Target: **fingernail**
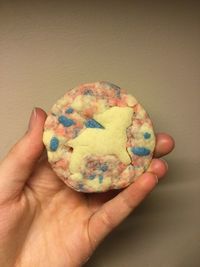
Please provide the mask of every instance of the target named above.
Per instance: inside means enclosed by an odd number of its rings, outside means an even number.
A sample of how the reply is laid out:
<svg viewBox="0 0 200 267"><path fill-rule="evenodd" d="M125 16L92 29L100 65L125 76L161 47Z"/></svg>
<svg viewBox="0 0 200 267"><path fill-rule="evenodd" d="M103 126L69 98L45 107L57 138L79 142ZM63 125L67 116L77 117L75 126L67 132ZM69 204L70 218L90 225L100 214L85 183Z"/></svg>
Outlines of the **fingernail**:
<svg viewBox="0 0 200 267"><path fill-rule="evenodd" d="M167 161L161 158L160 159L165 165L167 171L168 169L168 163L166 162Z"/></svg>
<svg viewBox="0 0 200 267"><path fill-rule="evenodd" d="M28 127L28 131L32 130L36 121L37 116L37 112L35 107L32 111L30 118Z"/></svg>
<svg viewBox="0 0 200 267"><path fill-rule="evenodd" d="M159 180L157 175L155 173L154 175L156 182L157 184Z"/></svg>
<svg viewBox="0 0 200 267"><path fill-rule="evenodd" d="M157 184L159 180L157 175L153 172L149 171L151 172L148 171L148 173L151 173L153 175L156 182L156 184Z"/></svg>
<svg viewBox="0 0 200 267"><path fill-rule="evenodd" d="M153 172L151 172L153 175L155 179L155 180L157 184L159 182L159 178L158 178L157 174L156 174Z"/></svg>
<svg viewBox="0 0 200 267"><path fill-rule="evenodd" d="M155 186L156 183L157 185L159 180L158 177L155 173L151 172L150 173L149 171L145 173L141 176L143 177L142 181L146 184L146 182L149 182L149 179L151 181L151 182L150 182L152 186ZM156 182L152 184L152 179L152 177L155 181Z"/></svg>

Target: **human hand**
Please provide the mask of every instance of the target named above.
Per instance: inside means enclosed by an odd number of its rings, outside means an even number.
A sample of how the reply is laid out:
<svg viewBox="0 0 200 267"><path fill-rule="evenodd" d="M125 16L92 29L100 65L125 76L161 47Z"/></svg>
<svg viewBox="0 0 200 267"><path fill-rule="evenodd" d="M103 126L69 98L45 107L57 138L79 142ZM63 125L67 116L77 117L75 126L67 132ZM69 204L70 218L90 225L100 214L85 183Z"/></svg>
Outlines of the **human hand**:
<svg viewBox="0 0 200 267"><path fill-rule="evenodd" d="M75 191L65 185L56 175L52 170L43 151L44 149L42 141L43 127L46 116L46 113L37 107L30 118L29 129L24 136L11 150L0 165L0 266L9 267L67 267L77 267L82 265L91 255L100 242L122 221L132 212L135 208L153 189L157 183L157 179L160 179L167 172L167 166L162 160L157 158L169 153L173 149L174 145L173 139L169 136L165 134L158 134L157 139L154 158L147 172L140 176L135 183L123 190L114 190L104 193L94 193L86 194Z"/></svg>

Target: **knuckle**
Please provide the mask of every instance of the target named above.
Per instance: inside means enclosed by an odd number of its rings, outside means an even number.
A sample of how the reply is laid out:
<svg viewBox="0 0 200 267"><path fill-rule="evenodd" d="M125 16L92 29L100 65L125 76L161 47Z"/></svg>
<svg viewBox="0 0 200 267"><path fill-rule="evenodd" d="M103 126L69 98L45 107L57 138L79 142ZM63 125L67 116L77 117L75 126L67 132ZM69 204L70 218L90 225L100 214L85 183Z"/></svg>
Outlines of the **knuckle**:
<svg viewBox="0 0 200 267"><path fill-rule="evenodd" d="M131 211L136 208L137 205L136 205L135 201L132 200L132 198L129 198L127 197L123 194L120 195L122 201L127 209Z"/></svg>
<svg viewBox="0 0 200 267"><path fill-rule="evenodd" d="M113 229L115 226L115 224L111 215L106 209L104 209L101 216L102 221L105 226L109 229Z"/></svg>

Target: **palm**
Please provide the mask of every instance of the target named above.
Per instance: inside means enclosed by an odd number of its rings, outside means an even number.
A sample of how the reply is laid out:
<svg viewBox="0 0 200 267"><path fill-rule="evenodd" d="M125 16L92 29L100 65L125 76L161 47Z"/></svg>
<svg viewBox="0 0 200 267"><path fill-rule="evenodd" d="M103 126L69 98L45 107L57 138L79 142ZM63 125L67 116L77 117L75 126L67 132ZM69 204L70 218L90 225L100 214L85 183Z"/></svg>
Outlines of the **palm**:
<svg viewBox="0 0 200 267"><path fill-rule="evenodd" d="M89 222L92 215L101 205L106 200L112 196L112 192L101 194L85 194L74 191L65 185L54 173L45 159L43 159L37 166L37 167L27 183L21 201L24 207L24 211L21 215L24 219L30 221L30 222L27 226L25 233L27 237L24 244L18 260L19 264L24 263L24 262L29 266L40 266L41 261L42 262L41 266L44 267L44 262L47 262L45 266L64 266L67 262L69 266L78 266L91 255L95 245L91 243L92 237L89 236ZM29 213L25 207L29 206L31 211L31 218ZM35 255L33 260L31 255ZM77 255L77 251L79 251L78 258Z"/></svg>

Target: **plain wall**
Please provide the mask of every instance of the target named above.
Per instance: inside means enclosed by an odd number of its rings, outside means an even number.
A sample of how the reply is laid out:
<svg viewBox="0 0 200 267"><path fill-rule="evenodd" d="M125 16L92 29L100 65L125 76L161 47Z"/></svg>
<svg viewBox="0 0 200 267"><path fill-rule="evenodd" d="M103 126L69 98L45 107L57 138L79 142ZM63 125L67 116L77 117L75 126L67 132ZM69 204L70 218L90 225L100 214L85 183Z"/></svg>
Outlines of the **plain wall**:
<svg viewBox="0 0 200 267"><path fill-rule="evenodd" d="M200 122L199 118L200 110L199 104L200 100L200 52L200 10L198 2L190 1L64 1L0 1L0 123L1 127L0 138L0 153L1 159L11 146L26 130L29 117L33 106L39 106L48 111L56 100L68 90L81 83L102 80L109 81L128 89L143 105L151 116L157 132L168 132L176 139L176 148L172 154L166 157L169 164L169 173L156 189L133 214L104 241L86 265L88 267L200 267L200 179L199 175L200 159Z"/></svg>

